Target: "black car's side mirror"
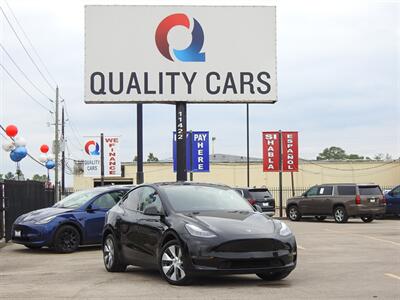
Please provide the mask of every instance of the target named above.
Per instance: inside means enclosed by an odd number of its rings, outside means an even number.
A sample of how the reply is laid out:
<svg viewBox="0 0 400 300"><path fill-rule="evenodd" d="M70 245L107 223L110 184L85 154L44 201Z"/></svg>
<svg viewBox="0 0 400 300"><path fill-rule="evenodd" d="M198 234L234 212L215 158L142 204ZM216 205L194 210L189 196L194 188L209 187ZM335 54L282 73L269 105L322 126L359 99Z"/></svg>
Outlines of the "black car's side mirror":
<svg viewBox="0 0 400 300"><path fill-rule="evenodd" d="M255 204L254 206L257 211L261 213L262 213L262 209L259 205Z"/></svg>
<svg viewBox="0 0 400 300"><path fill-rule="evenodd" d="M149 206L145 208L143 213L146 215L156 216L160 216L164 214L158 210L156 206Z"/></svg>

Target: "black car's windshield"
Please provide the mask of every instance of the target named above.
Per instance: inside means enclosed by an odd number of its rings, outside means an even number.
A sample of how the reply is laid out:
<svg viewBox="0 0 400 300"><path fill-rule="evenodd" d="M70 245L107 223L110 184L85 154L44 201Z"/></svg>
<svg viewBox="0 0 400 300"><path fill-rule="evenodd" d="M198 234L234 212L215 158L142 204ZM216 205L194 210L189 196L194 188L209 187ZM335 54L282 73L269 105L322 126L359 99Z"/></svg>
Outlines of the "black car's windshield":
<svg viewBox="0 0 400 300"><path fill-rule="evenodd" d="M253 208L249 205L248 201L243 198L235 191L230 189L226 189L208 186L174 186L172 185L163 187L168 199L174 210L178 212L189 211L207 211L214 210L237 211L253 211Z"/></svg>
<svg viewBox="0 0 400 300"><path fill-rule="evenodd" d="M65 208L78 208L97 195L99 195L101 192L97 190L84 190L86 191L82 191L76 192L68 196L61 201L54 205L54 207Z"/></svg>

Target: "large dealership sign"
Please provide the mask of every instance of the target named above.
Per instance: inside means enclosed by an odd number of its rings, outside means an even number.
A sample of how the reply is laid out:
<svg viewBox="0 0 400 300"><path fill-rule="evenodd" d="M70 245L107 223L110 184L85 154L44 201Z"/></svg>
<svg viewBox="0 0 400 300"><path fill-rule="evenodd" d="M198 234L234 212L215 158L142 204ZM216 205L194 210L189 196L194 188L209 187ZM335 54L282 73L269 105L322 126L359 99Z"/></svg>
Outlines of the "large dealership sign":
<svg viewBox="0 0 400 300"><path fill-rule="evenodd" d="M101 177L101 141L99 136L94 136L86 139L84 146L85 157L84 162L84 176L91 177ZM121 176L121 165L119 157L119 137L113 136L104 136L104 176Z"/></svg>
<svg viewBox="0 0 400 300"><path fill-rule="evenodd" d="M276 72L276 23L275 7L258 7L162 6L89 6L85 10L85 103L169 102L183 101L190 102L240 102L273 103L277 101Z"/></svg>
<svg viewBox="0 0 400 300"><path fill-rule="evenodd" d="M263 172L277 172L281 171L286 172L298 172L298 162L299 158L298 149L298 132L290 131L285 131L283 132L277 131L262 132L263 146ZM282 159L282 169L280 169L280 165L279 160Z"/></svg>

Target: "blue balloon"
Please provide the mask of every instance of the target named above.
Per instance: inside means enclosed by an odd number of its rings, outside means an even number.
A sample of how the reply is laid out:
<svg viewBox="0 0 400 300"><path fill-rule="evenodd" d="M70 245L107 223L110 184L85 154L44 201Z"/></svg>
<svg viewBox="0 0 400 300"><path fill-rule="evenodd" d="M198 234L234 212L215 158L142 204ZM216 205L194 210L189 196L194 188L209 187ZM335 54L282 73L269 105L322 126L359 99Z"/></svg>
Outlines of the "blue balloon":
<svg viewBox="0 0 400 300"><path fill-rule="evenodd" d="M16 147L13 152L15 152L15 153L20 159L21 160L27 156L27 151L26 147L22 146L18 146L20 147Z"/></svg>
<svg viewBox="0 0 400 300"><path fill-rule="evenodd" d="M20 162L18 161L22 160L22 157L19 156L15 151L16 150L14 150L10 152L10 159L15 162Z"/></svg>
<svg viewBox="0 0 400 300"><path fill-rule="evenodd" d="M55 162L51 160L48 160L45 164L46 168L49 169L53 169L55 166Z"/></svg>

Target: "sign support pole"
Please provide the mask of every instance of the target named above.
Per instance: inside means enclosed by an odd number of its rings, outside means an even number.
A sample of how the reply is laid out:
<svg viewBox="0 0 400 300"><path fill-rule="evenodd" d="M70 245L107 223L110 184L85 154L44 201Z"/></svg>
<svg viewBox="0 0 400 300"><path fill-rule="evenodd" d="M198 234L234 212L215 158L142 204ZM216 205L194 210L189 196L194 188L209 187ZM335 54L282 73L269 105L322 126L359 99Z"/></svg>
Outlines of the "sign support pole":
<svg viewBox="0 0 400 300"><path fill-rule="evenodd" d="M279 130L279 216L282 217L283 217L283 211L282 204L283 206L282 187L282 132L283 131Z"/></svg>
<svg viewBox="0 0 400 300"><path fill-rule="evenodd" d="M191 129L189 133L190 153L190 163L189 161L190 167L190 181L193 181L193 133Z"/></svg>
<svg viewBox="0 0 400 300"><path fill-rule="evenodd" d="M250 170L249 159L250 161L249 154L249 105L250 104L246 103L246 107L247 129L247 187L250 187Z"/></svg>
<svg viewBox="0 0 400 300"><path fill-rule="evenodd" d="M295 192L294 188L295 190L294 181L294 175L292 171L291 174L291 178L292 192L292 197L295 197Z"/></svg>
<svg viewBox="0 0 400 300"><path fill-rule="evenodd" d="M140 184L144 183L143 162L143 104L138 102L137 107L137 163L136 184Z"/></svg>
<svg viewBox="0 0 400 300"><path fill-rule="evenodd" d="M176 136L177 144L176 142L177 158L177 181L187 181L186 155L186 141L187 123L186 112L187 104L184 102L176 102Z"/></svg>
<svg viewBox="0 0 400 300"><path fill-rule="evenodd" d="M104 186L104 135L105 134L101 133L100 138L100 161L101 179L101 186Z"/></svg>

